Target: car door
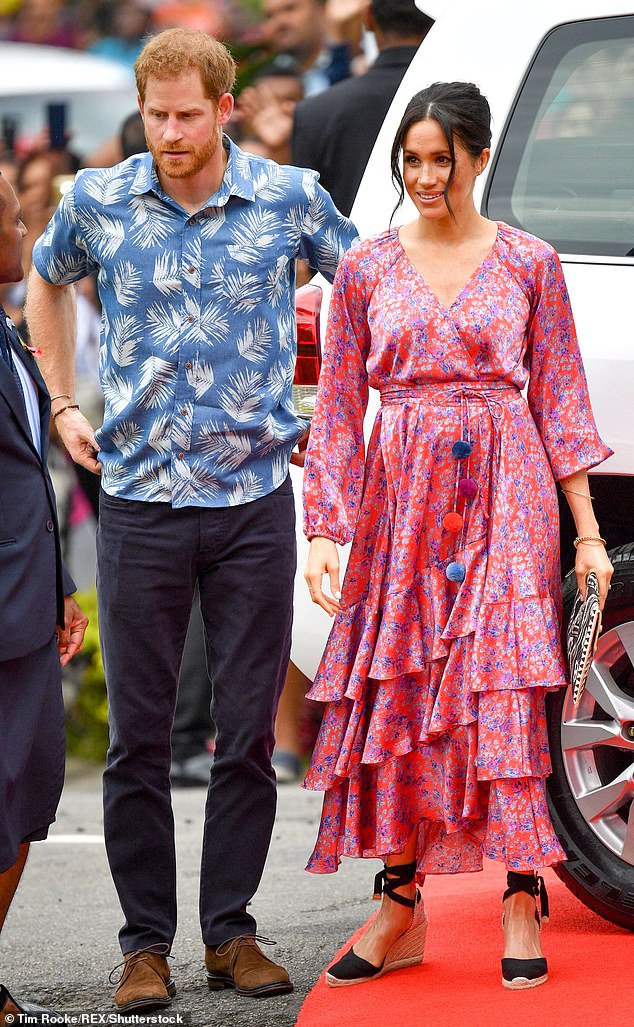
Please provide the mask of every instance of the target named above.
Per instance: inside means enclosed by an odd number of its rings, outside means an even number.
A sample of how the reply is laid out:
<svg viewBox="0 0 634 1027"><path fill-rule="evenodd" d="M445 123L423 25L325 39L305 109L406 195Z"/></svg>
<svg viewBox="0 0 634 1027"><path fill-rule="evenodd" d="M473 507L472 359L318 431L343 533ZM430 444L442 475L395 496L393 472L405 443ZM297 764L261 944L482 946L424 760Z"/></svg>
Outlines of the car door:
<svg viewBox="0 0 634 1027"><path fill-rule="evenodd" d="M573 705L570 690L549 696L548 718L553 771L548 787L551 816L569 859L556 870L584 903L616 923L634 929L634 437L631 414L634 391L634 15L589 19L554 26L537 48L502 131L483 197L482 212L548 240L560 254L569 288L596 421L616 453L590 478L598 519L608 539L615 572L604 614L604 632L599 642L587 690L578 706ZM574 564L569 525L563 518L562 565L565 571ZM572 572L564 582L565 613L569 612L577 585Z"/></svg>

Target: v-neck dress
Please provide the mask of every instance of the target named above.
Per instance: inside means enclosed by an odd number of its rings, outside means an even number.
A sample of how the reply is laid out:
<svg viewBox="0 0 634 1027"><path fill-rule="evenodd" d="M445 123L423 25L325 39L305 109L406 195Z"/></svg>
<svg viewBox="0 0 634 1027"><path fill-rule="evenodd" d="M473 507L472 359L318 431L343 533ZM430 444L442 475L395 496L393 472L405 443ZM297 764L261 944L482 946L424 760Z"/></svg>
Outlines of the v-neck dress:
<svg viewBox="0 0 634 1027"><path fill-rule="evenodd" d="M305 467L304 524L306 534L352 544L340 604L309 698L328 703L304 786L325 792L319 835L307 868L316 872L335 872L342 856L371 857L400 852L418 824L418 874L480 870L483 854L524 872L565 859L549 818L543 785L550 768L544 701L546 692L567 684L560 634L560 561L556 480L597 464L612 454L596 432L561 265L552 246L501 222L493 248L448 308L442 305L407 256L394 229L356 245L342 258L333 288L324 360ZM369 387L380 390L381 403L365 455L363 424Z"/></svg>

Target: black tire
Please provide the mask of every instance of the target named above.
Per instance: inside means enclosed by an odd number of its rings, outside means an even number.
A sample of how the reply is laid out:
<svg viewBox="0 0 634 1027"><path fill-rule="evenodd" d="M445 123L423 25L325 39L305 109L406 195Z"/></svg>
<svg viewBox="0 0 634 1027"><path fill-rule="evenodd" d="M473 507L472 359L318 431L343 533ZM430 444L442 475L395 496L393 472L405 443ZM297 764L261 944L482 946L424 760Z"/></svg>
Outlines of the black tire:
<svg viewBox="0 0 634 1027"><path fill-rule="evenodd" d="M589 825L576 800L566 769L566 761L562 747L562 720L571 710L569 690L562 690L547 696L547 713L550 747L553 771L547 783L548 804L555 830L567 855L567 861L554 868L556 873L577 898L599 915L620 926L634 931L634 855L629 855L633 862L622 858ZM615 569L612 585L603 615L603 638L615 627L634 621L634 543L609 551ZM634 764L634 753L627 742L627 753L613 747L600 749L592 773L598 773L601 785L609 784L615 774L614 761L620 761L619 770L628 759ZM621 659L618 664L620 694L631 700L631 722L634 726L634 669L629 659ZM564 582L564 624L570 612L576 588L574 574L568 574ZM625 820L634 802L631 798L616 815ZM597 704L592 720L604 721L607 716Z"/></svg>

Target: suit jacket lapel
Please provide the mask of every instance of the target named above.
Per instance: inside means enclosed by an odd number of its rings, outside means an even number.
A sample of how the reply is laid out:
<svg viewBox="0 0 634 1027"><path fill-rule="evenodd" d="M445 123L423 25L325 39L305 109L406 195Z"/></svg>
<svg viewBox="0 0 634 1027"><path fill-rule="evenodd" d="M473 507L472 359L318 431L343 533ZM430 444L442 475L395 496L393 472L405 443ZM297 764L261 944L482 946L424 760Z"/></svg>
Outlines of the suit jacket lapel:
<svg viewBox="0 0 634 1027"><path fill-rule="evenodd" d="M42 451L42 460L46 463L48 447L50 414L50 397L47 387L36 360L30 351L21 344L17 331L13 330L11 342L13 350L26 367L37 388L39 410L40 414L40 432Z"/></svg>
<svg viewBox="0 0 634 1027"><path fill-rule="evenodd" d="M42 451L41 459L44 463L47 457L50 410L50 401L48 392L43 378L35 360L31 353L23 347L16 329L7 319L7 327L9 343L15 360L21 360L34 381L38 394L40 417L40 424ZM35 453L40 458L33 441L24 402L12 373L5 361L0 359L0 389L8 400L16 417Z"/></svg>

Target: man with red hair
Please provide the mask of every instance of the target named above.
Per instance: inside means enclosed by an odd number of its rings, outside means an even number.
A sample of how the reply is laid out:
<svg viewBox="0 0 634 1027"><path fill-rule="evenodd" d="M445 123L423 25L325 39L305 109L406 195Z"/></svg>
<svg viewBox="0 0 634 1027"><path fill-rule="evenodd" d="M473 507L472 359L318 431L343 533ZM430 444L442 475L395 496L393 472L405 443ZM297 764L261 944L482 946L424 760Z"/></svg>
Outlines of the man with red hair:
<svg viewBox="0 0 634 1027"><path fill-rule="evenodd" d="M274 821L277 787L271 762L275 712L289 659L295 558L294 498L288 470L291 451L306 428L293 409L291 392L296 351L294 304L295 262L302 255L331 279L340 257L357 232L338 212L314 174L241 152L222 132L233 110L234 63L224 45L201 33L175 28L148 42L135 67L149 153L136 155L112 169L81 171L34 250L27 314L53 393L74 395L72 283L96 269L104 315L100 367L106 403L103 426L95 434L72 398L55 407L58 430L73 458L102 476L98 545L99 618L110 710L110 746L104 782L104 823L108 858L127 922L119 933L126 964L114 999L123 1013L168 1006L175 991L167 961L176 926L176 882L173 821L170 799L170 737L182 651L196 583L199 587L212 683L212 718L218 730L205 816L200 895L200 914L209 989L232 987L247 997L278 994L292 989L288 973L265 956L256 942L256 921L247 908L262 876Z"/></svg>

